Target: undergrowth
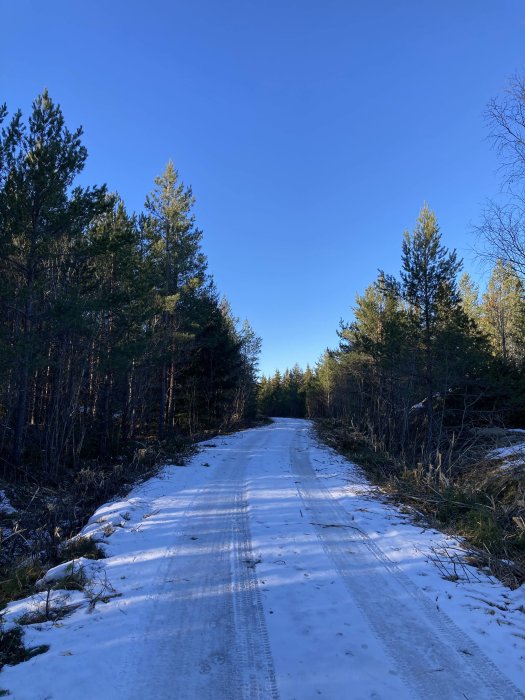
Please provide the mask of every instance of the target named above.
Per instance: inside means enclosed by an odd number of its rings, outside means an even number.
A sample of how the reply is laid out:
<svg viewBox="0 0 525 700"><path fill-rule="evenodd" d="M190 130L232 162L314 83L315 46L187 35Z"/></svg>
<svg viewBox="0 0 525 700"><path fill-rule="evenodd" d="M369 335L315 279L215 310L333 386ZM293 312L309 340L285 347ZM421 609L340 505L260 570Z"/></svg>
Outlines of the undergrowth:
<svg viewBox="0 0 525 700"><path fill-rule="evenodd" d="M168 443L144 445L137 445L132 454L109 465L101 465L95 462L84 462L80 468L63 475L60 481L52 482L45 473L32 472L31 478L15 484L2 483L0 486L8 491L13 506L17 509L15 514L0 514L0 610L9 602L33 594L35 584L50 567L80 557L95 559L104 557L104 549L90 538L72 538L85 524L96 508L103 503L128 490L131 485L152 476L162 464L168 461L178 464L182 463L194 450L193 443L186 438Z"/></svg>
<svg viewBox="0 0 525 700"><path fill-rule="evenodd" d="M97 460L85 460L75 468L52 479L48 472L39 472L37 467L17 473L16 483L0 482L0 487L7 492L16 512L12 514L0 513L0 610L11 601L29 596L35 591L35 584L50 567L80 557L99 559L105 556L103 546L89 538L74 537L100 505L117 496L127 492L132 485L153 476L164 463L183 465L196 450L196 442L217 435L217 430L191 436L179 435L160 442L151 438L130 445L127 452L111 463L102 464ZM261 425L263 421L248 421L229 427L228 432Z"/></svg>
<svg viewBox="0 0 525 700"><path fill-rule="evenodd" d="M469 562L482 568L486 568L512 589L525 582L525 471L518 467L502 470L494 460L486 460L487 446L479 445L462 459L456 470L445 474L420 464L411 466L375 449L367 437L342 422L319 420L316 424L319 438L360 466L370 479L398 501L410 506L415 514L432 526L464 539L467 545Z"/></svg>
<svg viewBox="0 0 525 700"><path fill-rule="evenodd" d="M96 461L86 461L76 470L63 474L60 480L52 480L47 473L32 472L15 483L1 482L0 487L8 492L11 501L16 510L14 514L0 512L0 610L12 601L30 596L36 591L36 584L52 566L83 557L89 559L105 558L104 548L92 538L74 536L84 525L97 507L118 495L124 493L134 484L153 476L164 463L183 465L196 450L195 442L217 435L217 431L190 437L180 436L161 443L153 441L136 445L132 452L111 464L103 465ZM52 604L50 596L52 590L83 590L82 573L73 573L47 586L47 603L20 620L21 624L32 624L48 620L56 621L73 611L71 607ZM23 662L49 649L46 645L28 648L23 645L23 628L19 626L5 630L0 623L0 671L3 665ZM104 602L117 595L107 582L100 592L90 598L90 606L99 601ZM239 429L261 424L253 423L235 427ZM0 697L10 694L0 688Z"/></svg>
<svg viewBox="0 0 525 700"><path fill-rule="evenodd" d="M25 647L23 643L23 629L18 626L5 630L0 626L0 671L6 664L13 665L29 660L37 655L44 653L49 649L49 645L41 645L33 647ZM0 691L0 695L7 695L9 691Z"/></svg>

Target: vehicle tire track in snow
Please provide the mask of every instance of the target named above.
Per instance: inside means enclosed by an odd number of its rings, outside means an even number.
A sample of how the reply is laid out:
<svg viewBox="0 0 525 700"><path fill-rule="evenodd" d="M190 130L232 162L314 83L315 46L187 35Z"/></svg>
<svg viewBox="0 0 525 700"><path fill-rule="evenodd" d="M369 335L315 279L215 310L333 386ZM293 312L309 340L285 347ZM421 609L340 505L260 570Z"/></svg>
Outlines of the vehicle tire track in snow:
<svg viewBox="0 0 525 700"><path fill-rule="evenodd" d="M240 436L234 446L235 460L229 461L227 457L214 467L216 475L197 495L185 512L185 520L178 529L177 540L171 549L169 565L165 571L165 584L152 609L151 618L144 635L141 658L132 661L129 698L164 700L248 700L278 700L273 665L256 577L252 565L253 559L244 488L244 474L252 440L260 450L261 435L254 438L253 434ZM239 450L246 453L246 459L239 460Z"/></svg>
<svg viewBox="0 0 525 700"><path fill-rule="evenodd" d="M235 518L237 529L236 537L234 537L233 566L234 613L237 628L244 627L246 633L249 637L249 643L241 645L241 658L240 669L244 676L242 686L243 692L242 697L248 699L275 700L279 698L271 651L255 569L256 564L251 545L251 534L249 525L246 489L236 494ZM259 681L261 677L267 677L263 687ZM251 634L246 625L251 625Z"/></svg>
<svg viewBox="0 0 525 700"><path fill-rule="evenodd" d="M334 563L356 603L367 618L372 628L396 662L405 680L422 699L465 698L469 700L521 699L525 697L496 667L467 635L458 628L448 616L434 607L432 603L362 530L356 527L348 513L317 477L310 461L308 430L298 430L292 455L292 469L300 479L297 486L304 504L310 515L324 550Z"/></svg>

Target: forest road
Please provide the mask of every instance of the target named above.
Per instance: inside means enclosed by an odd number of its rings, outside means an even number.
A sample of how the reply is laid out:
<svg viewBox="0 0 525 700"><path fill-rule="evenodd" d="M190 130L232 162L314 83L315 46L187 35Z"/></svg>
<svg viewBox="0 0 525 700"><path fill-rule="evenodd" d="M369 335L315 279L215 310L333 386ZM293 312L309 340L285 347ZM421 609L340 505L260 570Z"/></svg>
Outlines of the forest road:
<svg viewBox="0 0 525 700"><path fill-rule="evenodd" d="M122 696L138 700L226 700L327 698L337 700L351 698L508 699L525 697L480 650L474 641L464 632L388 557L366 531L357 527L350 511L342 506L313 468L311 455L314 442L309 422L296 419L278 419L271 425L212 441L202 452L214 476L204 485L180 496L179 508L172 524L172 543L158 574L164 578L135 657L129 659ZM346 639L334 626L344 620ZM325 449L328 462L334 454Z"/></svg>

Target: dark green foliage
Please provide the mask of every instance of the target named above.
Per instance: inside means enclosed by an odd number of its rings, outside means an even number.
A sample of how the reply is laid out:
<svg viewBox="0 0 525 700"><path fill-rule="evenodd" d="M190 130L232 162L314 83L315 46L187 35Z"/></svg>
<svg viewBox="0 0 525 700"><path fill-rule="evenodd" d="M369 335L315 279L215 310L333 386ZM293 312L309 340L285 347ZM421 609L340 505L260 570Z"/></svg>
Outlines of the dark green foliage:
<svg viewBox="0 0 525 700"><path fill-rule="evenodd" d="M5 325L1 335L6 343L9 362L6 368L7 380L2 383L7 393L6 399L8 419L4 427L3 441L10 443L10 460L15 467L21 464L28 438L28 426L30 422L32 377L51 357L41 337L54 341L52 330L53 319L70 316L78 301L78 277L85 229L93 219L108 208L106 189L73 187L74 179L83 169L87 154L80 140L81 128L72 134L65 126L61 111L45 92L33 103L33 110L27 126L23 124L19 112L3 132L0 141L0 168L0 268L3 278L0 301ZM64 406L62 432L67 433L72 428L68 406ZM78 325L67 333L69 343L77 340ZM59 457L53 445L53 455Z"/></svg>
<svg viewBox="0 0 525 700"><path fill-rule="evenodd" d="M525 579L524 554L523 468L502 470L485 457L495 445L482 437L487 427L506 425L522 426L525 419L525 380L522 323L524 307L521 284L511 268L498 263L480 304L477 290L467 276L463 278L460 295L456 281L460 266L454 254L443 248L434 214L424 207L412 234L405 233L400 280L382 274L356 301L354 322L341 325L339 350L324 352L305 398L314 416L321 418L321 436L365 468L372 478L421 512L433 523L465 538L476 551L475 562L488 567L510 585L520 585Z"/></svg>
<svg viewBox="0 0 525 700"><path fill-rule="evenodd" d="M59 484L81 470L86 463L105 480L101 466L134 452L135 441L159 441L159 450L182 435L229 427L254 411L255 373L260 343L247 324L240 329L224 303L220 303L201 248L202 232L194 225L192 189L183 186L171 161L146 200L145 212L138 217L128 214L123 203L103 187L82 188L74 184L88 157L79 130L68 131L61 110L45 91L35 102L27 125L18 112L0 134L0 455L3 474L7 479L46 480ZM7 122L7 109L0 109L0 122Z"/></svg>
<svg viewBox="0 0 525 700"><path fill-rule="evenodd" d="M455 254L443 247L435 215L425 206L422 210L412 234L405 232L402 250L402 269L399 281L382 273L356 302L354 322L340 326L340 350L325 353L316 371L315 415L347 421L368 436L378 451L391 454L404 460L409 464L423 463L427 469L451 467L455 448L465 439L473 422L487 419L487 377L492 362L485 337L463 309L456 280L460 267Z"/></svg>
<svg viewBox="0 0 525 700"><path fill-rule="evenodd" d="M291 371L287 369L283 375L277 370L273 377L267 378L263 376L260 381L258 391L258 407L261 414L267 416L304 418L307 414L306 394L308 381L311 377L311 372L308 368L304 373L296 364Z"/></svg>

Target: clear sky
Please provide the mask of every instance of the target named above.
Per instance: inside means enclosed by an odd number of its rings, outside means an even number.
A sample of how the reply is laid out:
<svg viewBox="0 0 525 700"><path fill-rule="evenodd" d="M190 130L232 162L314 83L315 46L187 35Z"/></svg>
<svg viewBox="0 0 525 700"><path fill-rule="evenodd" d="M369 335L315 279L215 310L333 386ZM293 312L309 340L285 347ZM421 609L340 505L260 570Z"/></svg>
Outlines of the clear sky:
<svg viewBox="0 0 525 700"><path fill-rule="evenodd" d="M446 246L456 247L474 273L472 225L479 219L484 199L498 192L497 160L487 141L483 113L488 99L501 93L512 73L525 70L525 2L519 0L91 0L0 0L0 101L28 113L33 99L45 87L62 107L70 129L82 124L90 156L83 182L102 183L119 192L130 210L139 211L155 177L172 157L184 182L194 188L197 222L204 231L204 250L220 291L228 297L237 316L246 317L263 340L262 369L267 373L295 364L314 364L326 346L335 346L339 318L349 319L355 295L375 279L378 267L397 274L403 230L412 226L425 199L436 212Z"/></svg>

